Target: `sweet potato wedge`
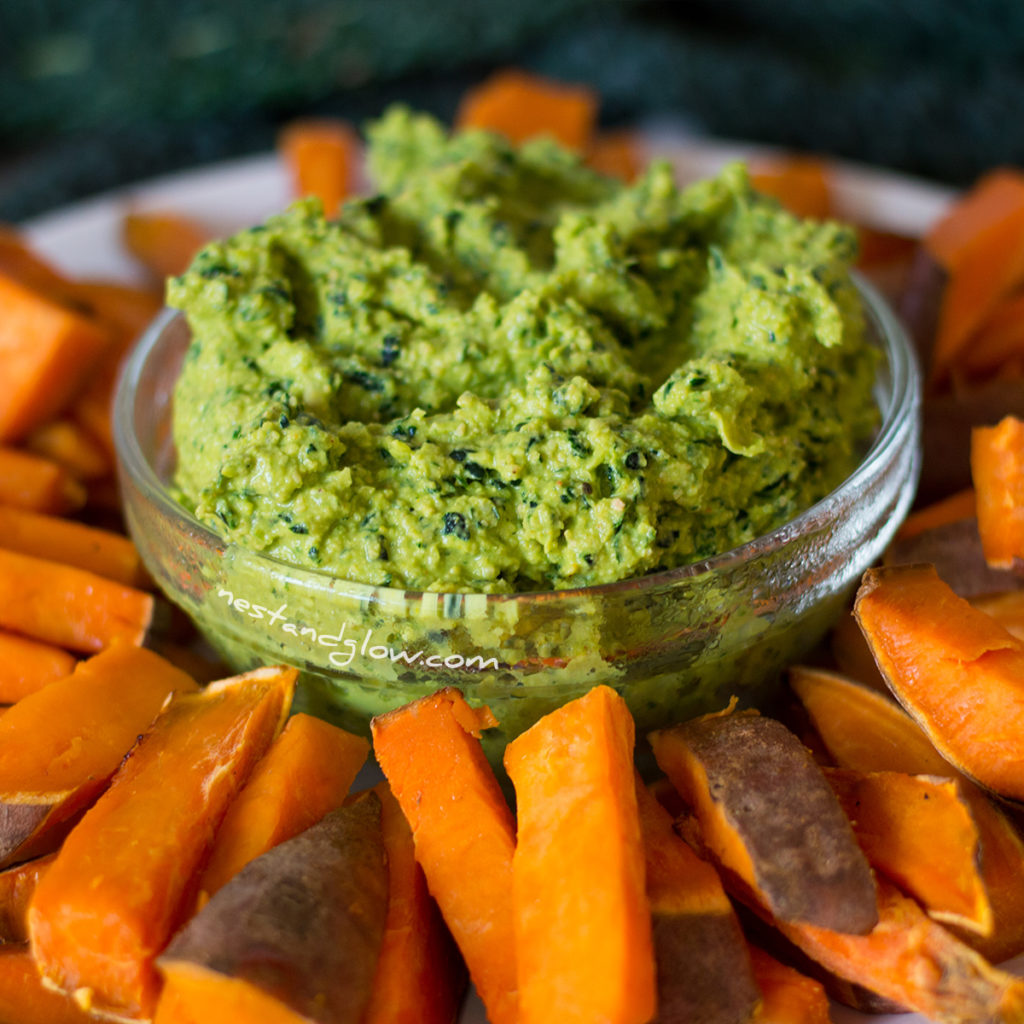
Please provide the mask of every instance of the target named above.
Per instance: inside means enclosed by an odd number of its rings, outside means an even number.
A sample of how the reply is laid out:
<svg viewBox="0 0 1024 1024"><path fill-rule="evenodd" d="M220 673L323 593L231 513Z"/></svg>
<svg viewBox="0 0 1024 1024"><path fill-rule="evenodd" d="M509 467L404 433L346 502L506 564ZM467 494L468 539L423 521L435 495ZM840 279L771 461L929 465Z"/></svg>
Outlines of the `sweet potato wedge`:
<svg viewBox="0 0 1024 1024"><path fill-rule="evenodd" d="M11 1024L96 1024L97 1018L93 1016L72 996L52 989L43 982L31 953L26 950L13 948L0 950L0 1021Z"/></svg>
<svg viewBox="0 0 1024 1024"><path fill-rule="evenodd" d="M791 685L805 706L823 742L837 765L862 771L893 771L914 774L947 774L957 778L964 797L968 802L980 837L982 875L993 913L993 927L988 937L961 931L963 940L994 962L1000 962L1024 950L1024 842L1008 817L939 755L917 723L889 698L829 672L796 667L790 671Z"/></svg>
<svg viewBox="0 0 1024 1024"><path fill-rule="evenodd" d="M78 663L73 673L18 701L0 720L0 867L55 850L77 816L102 792L139 735L149 727L172 692L193 692L197 686L188 676L148 650L118 643L92 658Z"/></svg>
<svg viewBox="0 0 1024 1024"><path fill-rule="evenodd" d="M54 461L14 447L0 446L0 506L4 506L55 515L66 515L79 510L84 505L87 494L85 487L68 473L66 469Z"/></svg>
<svg viewBox="0 0 1024 1024"><path fill-rule="evenodd" d="M21 554L77 568L103 577L128 587L144 588L150 583L135 547L129 537L72 520L10 508L0 507L0 547Z"/></svg>
<svg viewBox="0 0 1024 1024"><path fill-rule="evenodd" d="M4 385L0 394L0 442L18 441L35 427L60 413L82 385L94 363L111 343L110 334L95 321L61 304L45 293L35 291L0 270L0 363L4 368Z"/></svg>
<svg viewBox="0 0 1024 1024"><path fill-rule="evenodd" d="M75 666L76 658L62 649L11 633L0 631L0 704L12 704L46 685L71 673Z"/></svg>
<svg viewBox="0 0 1024 1024"><path fill-rule="evenodd" d="M872 872L829 785L801 742L781 723L752 712L726 713L705 716L649 735L656 761L696 815L704 842L716 861L736 875L776 919L805 922L857 934L868 933L878 919Z"/></svg>
<svg viewBox="0 0 1024 1024"><path fill-rule="evenodd" d="M39 881L52 863L57 854L50 854L0 871L0 944L26 944L29 940L27 919L28 907Z"/></svg>
<svg viewBox="0 0 1024 1024"><path fill-rule="evenodd" d="M998 569L1011 569L1019 561L1024 561L1024 420L1008 415L993 427L975 427L971 433L971 467L977 498L977 522L985 559L989 566Z"/></svg>
<svg viewBox="0 0 1024 1024"><path fill-rule="evenodd" d="M776 927L804 953L833 973L939 1023L962 1024L967 1021L1018 1022L1024 1018L1024 981L996 968L927 915L916 904L885 880L878 880L878 924L866 935L845 934L804 924L775 922Z"/></svg>
<svg viewBox="0 0 1024 1024"><path fill-rule="evenodd" d="M581 153L588 149L592 138L598 106L596 95L586 87L566 84L543 78L515 69L508 69L497 73L464 94L456 118L456 127L461 130L475 128L498 132L516 144L537 136L547 136L556 140L566 147Z"/></svg>
<svg viewBox="0 0 1024 1024"><path fill-rule="evenodd" d="M387 857L389 888L387 918L369 1002L361 1024L454 1024L465 988L466 972L453 941L428 890L422 868L416 863L412 832L386 782L382 782L373 789L381 803L381 825Z"/></svg>
<svg viewBox="0 0 1024 1024"><path fill-rule="evenodd" d="M171 700L125 761L111 785L67 837L53 865L39 883L28 913L33 953L46 980L65 991L88 990L90 1000L100 1011L147 1016L154 1008L160 982L153 962L194 905L199 868L229 805L281 727L289 707L296 674L294 669L266 668L215 683L199 693L181 695Z"/></svg>
<svg viewBox="0 0 1024 1024"><path fill-rule="evenodd" d="M140 645L151 622L154 603L152 596L134 587L129 587L86 570L0 548L0 627L76 652L96 653L118 638Z"/></svg>
<svg viewBox="0 0 1024 1024"><path fill-rule="evenodd" d="M864 772L889 771L940 776L949 775L955 771L935 749L925 734L888 694L859 684L837 673L815 667L794 666L789 669L789 684L801 702L834 764Z"/></svg>
<svg viewBox="0 0 1024 1024"><path fill-rule="evenodd" d="M341 805L369 752L369 742L317 718L300 713L289 719L280 735L254 770L248 782L230 806L218 830L210 856L201 876L199 901L203 902L256 857L304 830Z"/></svg>
<svg viewBox="0 0 1024 1024"><path fill-rule="evenodd" d="M327 1024L360 1024L368 1001L384 929L388 897L386 856L380 827L380 803L371 792L348 806L331 811L318 823L250 862L187 924L158 958L158 967L165 980L165 995L197 1021L258 1021Z"/></svg>
<svg viewBox="0 0 1024 1024"><path fill-rule="evenodd" d="M210 232L201 224L176 212L136 210L125 214L122 225L122 239L129 253L158 279L184 273L196 252L209 240Z"/></svg>
<svg viewBox="0 0 1024 1024"><path fill-rule="evenodd" d="M657 1021L661 1024L684 1024L693 1020L708 1024L740 1024L752 1018L759 1001L759 990L752 971L748 949L734 911L714 867L699 858L673 829L673 818L637 777L637 800L645 857L646 889L651 910L657 977Z"/></svg>
<svg viewBox="0 0 1024 1024"><path fill-rule="evenodd" d="M828 998L823 984L780 962L756 946L751 946L748 950L754 976L761 995L761 1002L755 1017L758 1024L827 1024L831 1021Z"/></svg>
<svg viewBox="0 0 1024 1024"><path fill-rule="evenodd" d="M981 871L981 849L979 832L970 808L955 779L891 772L861 772L851 769L825 769L825 774L853 826L858 841L872 866L913 896L939 922L956 924L983 935L992 933L994 915Z"/></svg>
<svg viewBox="0 0 1024 1024"><path fill-rule="evenodd" d="M633 762L634 722L622 698L608 686L599 686L545 716L507 745L504 762L516 792L518 827L513 873L520 1020L525 1024L552 1021L618 1024L645 1024L655 1014L656 978L650 911L645 892L644 851L639 822Z"/></svg>
<svg viewBox="0 0 1024 1024"><path fill-rule="evenodd" d="M1000 624L953 593L930 566L902 566L867 571L856 596L855 613L889 687L945 759L987 788L1010 798L1024 798L1024 645Z"/></svg>
<svg viewBox="0 0 1024 1024"><path fill-rule="evenodd" d="M515 955L512 860L516 843L514 819L480 743L479 732L495 723L490 711L472 709L458 690L448 688L372 720L372 733L376 758L412 830L417 858L425 873L429 887L460 950L493 1024L515 1024L519 1021ZM440 763L446 766L444 773L435 770Z"/></svg>
<svg viewBox="0 0 1024 1024"><path fill-rule="evenodd" d="M325 216L330 219L336 217L342 202L353 192L360 149L358 135L350 124L339 119L323 118L302 118L289 122L278 137L277 148L286 165L293 183L293 194L300 197L313 195L320 198Z"/></svg>

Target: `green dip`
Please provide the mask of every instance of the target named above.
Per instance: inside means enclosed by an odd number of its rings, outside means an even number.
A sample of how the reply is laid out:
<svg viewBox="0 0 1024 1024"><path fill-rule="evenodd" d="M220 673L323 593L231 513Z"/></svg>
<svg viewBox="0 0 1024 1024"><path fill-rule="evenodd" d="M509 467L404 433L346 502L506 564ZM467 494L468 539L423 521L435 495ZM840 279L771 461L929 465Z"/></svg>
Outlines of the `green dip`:
<svg viewBox="0 0 1024 1024"><path fill-rule="evenodd" d="M529 592L601 584L690 563L747 542L790 519L835 488L855 468L878 421L872 394L877 352L866 339L859 298L849 274L856 239L846 226L799 220L752 191L742 166L730 166L718 177L680 191L667 164L656 164L630 187L598 175L553 143L541 140L516 148L482 131L448 136L437 122L398 108L370 127L368 168L380 192L348 203L337 221L326 222L315 200L300 202L267 223L206 247L169 287L169 304L185 311L194 336L175 392L174 435L179 457L177 484L187 505L228 540L294 564L372 585L432 591Z"/></svg>

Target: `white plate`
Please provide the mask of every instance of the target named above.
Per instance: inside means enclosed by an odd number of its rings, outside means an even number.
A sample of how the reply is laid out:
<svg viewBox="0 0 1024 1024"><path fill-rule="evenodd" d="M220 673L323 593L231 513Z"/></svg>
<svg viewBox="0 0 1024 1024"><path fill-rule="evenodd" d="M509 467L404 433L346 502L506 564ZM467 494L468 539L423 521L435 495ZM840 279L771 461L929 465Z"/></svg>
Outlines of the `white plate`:
<svg viewBox="0 0 1024 1024"><path fill-rule="evenodd" d="M51 212L21 225L31 243L41 254L69 275L137 283L145 277L124 251L120 241L121 217L130 210L174 210L197 219L217 234L226 234L260 221L286 205L290 195L288 179L278 159L268 154L222 163L129 186ZM928 182L849 163L834 163L834 200L839 214L855 221L909 235L920 235L947 208L954 191ZM682 182L711 175L728 161L773 155L778 150L744 144L687 137L674 125L651 125L644 132L646 155L671 159ZM836 1024L921 1024L922 1018L912 1015L868 1017L839 1006L832 1008ZM481 1003L472 992L460 1018L460 1024L487 1024ZM1024 956L1016 963L1024 967Z"/></svg>

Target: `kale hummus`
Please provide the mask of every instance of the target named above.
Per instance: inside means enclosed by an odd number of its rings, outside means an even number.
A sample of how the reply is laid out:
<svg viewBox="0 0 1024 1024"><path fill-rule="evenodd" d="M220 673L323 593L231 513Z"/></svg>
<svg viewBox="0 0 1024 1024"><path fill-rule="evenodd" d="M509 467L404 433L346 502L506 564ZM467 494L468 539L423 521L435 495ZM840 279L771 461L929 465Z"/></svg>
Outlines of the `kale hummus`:
<svg viewBox="0 0 1024 1024"><path fill-rule="evenodd" d="M174 424L180 493L200 518L233 542L292 563L368 584L437 591L522 592L597 585L686 564L744 543L788 520L836 487L856 465L878 420L872 392L876 363L849 270L856 246L849 228L795 218L752 191L742 166L680 191L667 165L656 165L629 187L592 172L554 144L543 140L517 148L481 131L448 136L434 120L395 108L369 129L368 168L379 192L348 203L336 221L326 221L315 201L302 201L264 224L202 249L187 272L169 284L169 302L186 313L193 337L175 393Z"/></svg>

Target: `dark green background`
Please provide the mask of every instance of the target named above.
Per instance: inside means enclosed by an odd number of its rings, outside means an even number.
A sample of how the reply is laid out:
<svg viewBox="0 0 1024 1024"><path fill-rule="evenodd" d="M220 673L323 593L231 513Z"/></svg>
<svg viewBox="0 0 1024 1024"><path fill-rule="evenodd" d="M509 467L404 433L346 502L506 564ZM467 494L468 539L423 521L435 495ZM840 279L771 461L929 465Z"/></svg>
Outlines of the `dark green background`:
<svg viewBox="0 0 1024 1024"><path fill-rule="evenodd" d="M602 95L601 119L610 126L659 115L681 116L712 135L758 140L851 157L961 185L995 163L1024 163L1024 3L1017 0L534 0L219 0L0 0L0 219L17 220L85 194L152 174L271 147L278 126L299 113L330 113L362 121L396 97L449 117L462 91L495 68L512 64L592 86Z"/></svg>

